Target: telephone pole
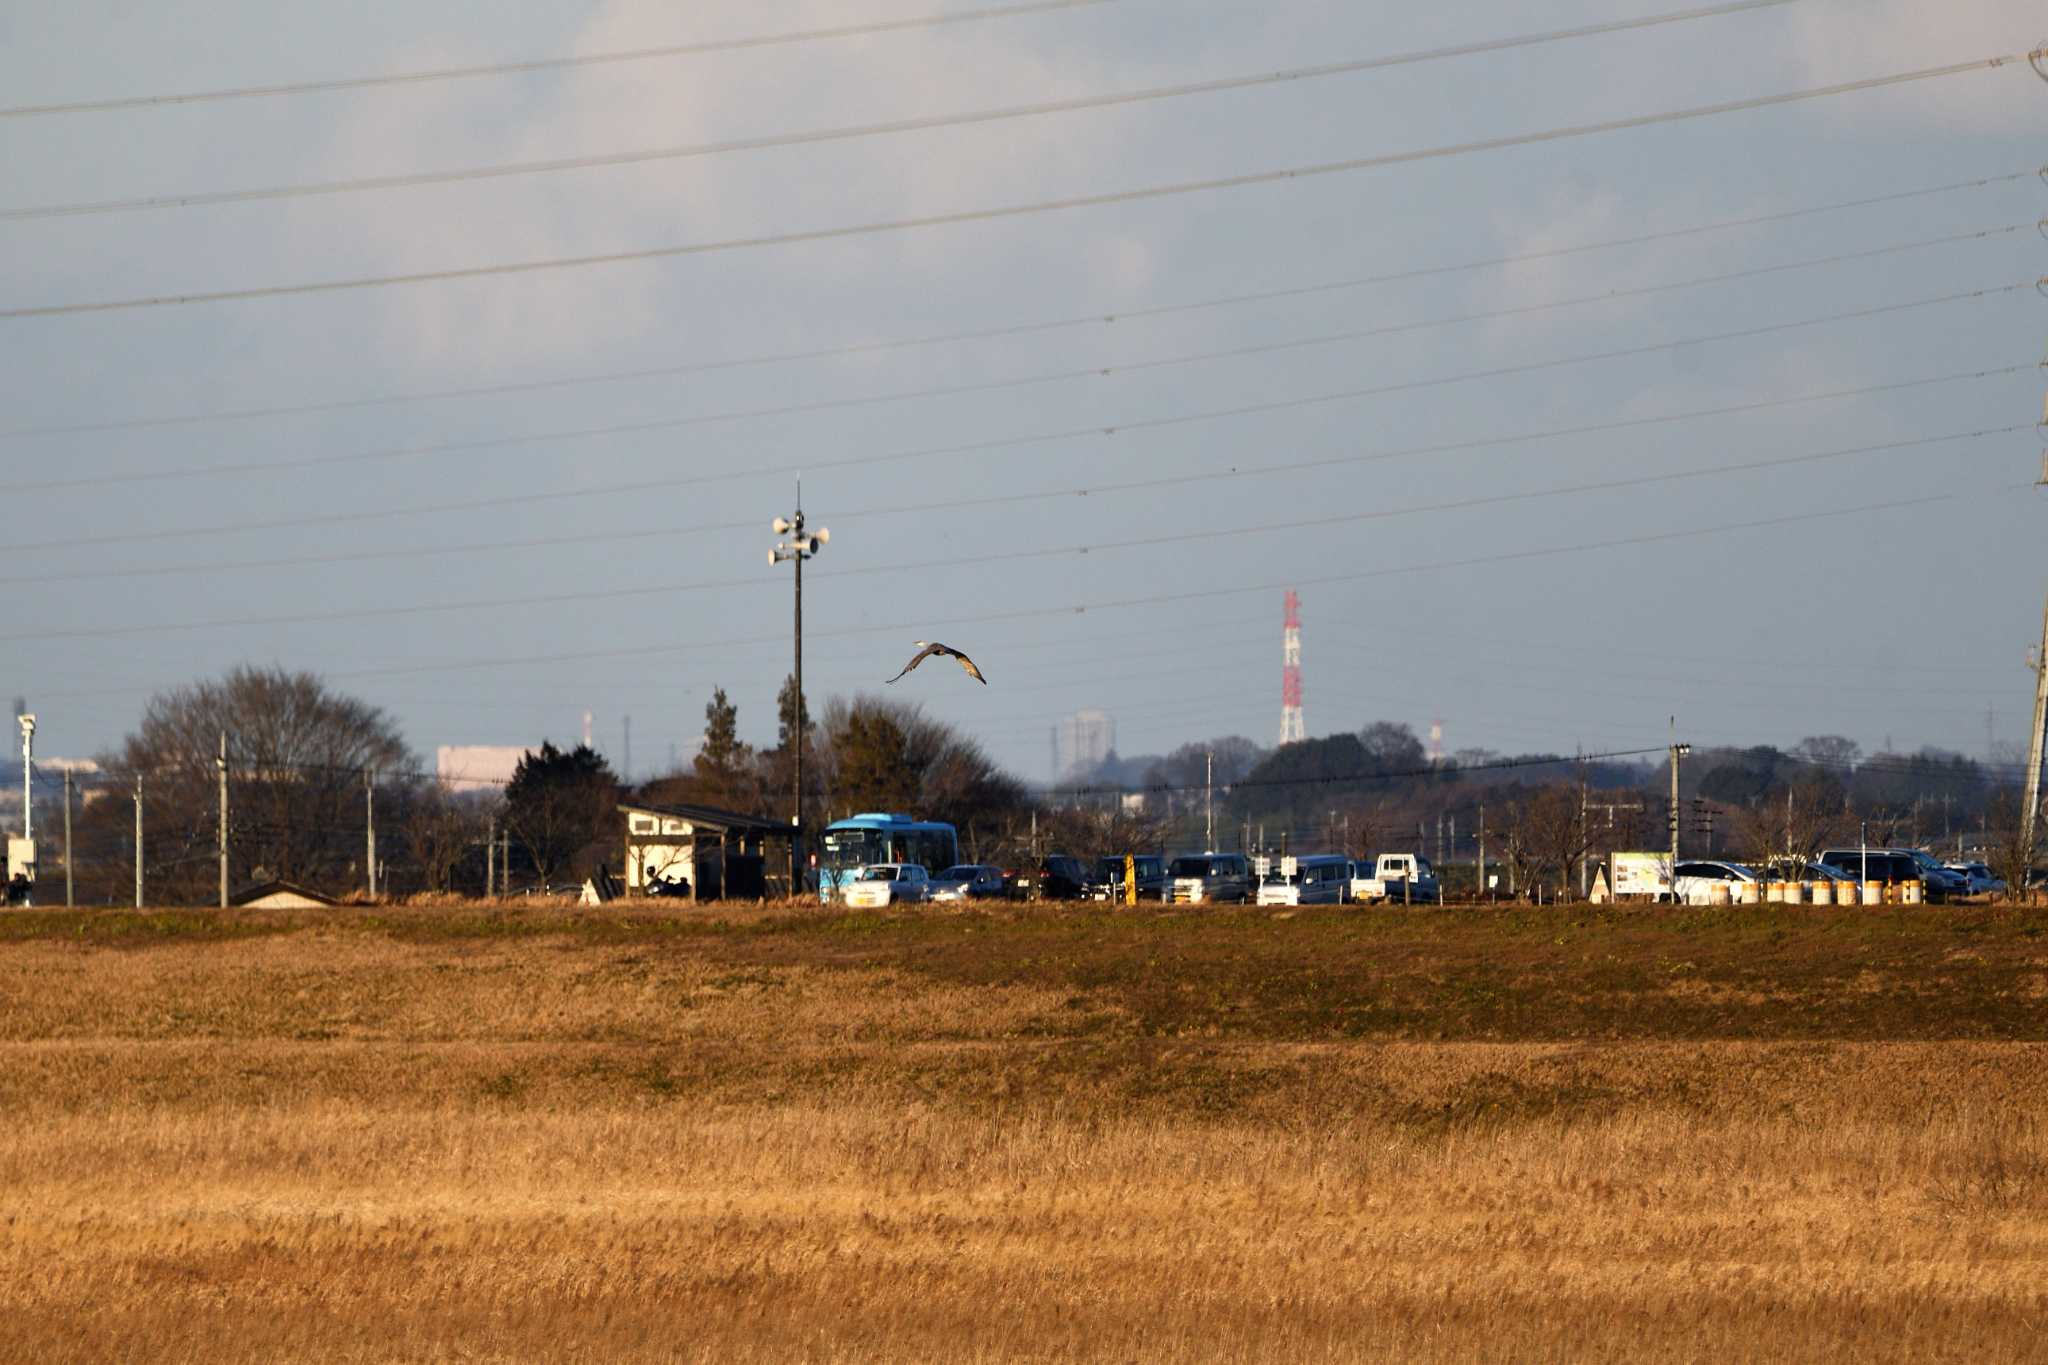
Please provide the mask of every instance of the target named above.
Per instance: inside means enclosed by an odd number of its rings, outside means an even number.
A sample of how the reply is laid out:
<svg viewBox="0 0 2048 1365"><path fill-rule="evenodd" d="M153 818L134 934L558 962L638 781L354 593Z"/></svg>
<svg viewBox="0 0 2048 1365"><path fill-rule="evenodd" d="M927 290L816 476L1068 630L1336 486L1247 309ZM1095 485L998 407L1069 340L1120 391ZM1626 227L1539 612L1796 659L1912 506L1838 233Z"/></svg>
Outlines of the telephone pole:
<svg viewBox="0 0 2048 1365"><path fill-rule="evenodd" d="M374 806L375 774L371 771L365 771L366 819L366 888L370 899L374 901L377 894L376 858L376 839Z"/></svg>
<svg viewBox="0 0 2048 1365"><path fill-rule="evenodd" d="M134 802L134 905L137 910L143 909L145 896L144 818L143 777L139 771L135 777Z"/></svg>
<svg viewBox="0 0 2048 1365"><path fill-rule="evenodd" d="M2030 873L2040 813L2040 788L2044 751L2044 725L2048 725L2048 606L2044 606L2042 642L2035 659L2036 690L2030 735L2030 746L2023 807L2023 830L2021 846L2025 855L2024 867ZM2044 483L2048 483L2048 468L2044 468Z"/></svg>
<svg viewBox="0 0 2048 1365"><path fill-rule="evenodd" d="M66 766L63 771L63 847L64 851L66 908L75 906L71 832L73 795L73 775L70 767Z"/></svg>
<svg viewBox="0 0 2048 1365"><path fill-rule="evenodd" d="M227 739L224 731L220 734L217 761L218 787L218 829L217 833L218 853L219 908L225 910L229 903L229 813Z"/></svg>
<svg viewBox="0 0 2048 1365"><path fill-rule="evenodd" d="M1215 850L1213 794L1213 747L1207 751L1206 762L1205 795L1205 849L1211 851Z"/></svg>
<svg viewBox="0 0 2048 1365"><path fill-rule="evenodd" d="M1680 855L1680 836L1682 821L1682 813L1680 803L1680 767L1682 758L1690 753L1690 744L1673 743L1670 748L1671 786L1669 821L1671 870L1670 874L1671 892L1675 903L1676 897L1676 870Z"/></svg>

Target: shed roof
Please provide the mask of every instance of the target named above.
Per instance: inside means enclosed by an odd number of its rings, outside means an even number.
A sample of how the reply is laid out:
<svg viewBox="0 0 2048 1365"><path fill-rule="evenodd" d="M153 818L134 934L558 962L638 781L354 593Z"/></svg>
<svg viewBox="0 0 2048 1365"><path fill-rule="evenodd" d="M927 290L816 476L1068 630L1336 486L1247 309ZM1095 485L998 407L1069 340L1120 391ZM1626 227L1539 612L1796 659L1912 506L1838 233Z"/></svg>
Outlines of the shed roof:
<svg viewBox="0 0 2048 1365"><path fill-rule="evenodd" d="M696 827L727 832L784 837L789 834L789 825L771 818L745 814L708 806L684 803L622 803L616 808L621 812L659 815L686 820Z"/></svg>

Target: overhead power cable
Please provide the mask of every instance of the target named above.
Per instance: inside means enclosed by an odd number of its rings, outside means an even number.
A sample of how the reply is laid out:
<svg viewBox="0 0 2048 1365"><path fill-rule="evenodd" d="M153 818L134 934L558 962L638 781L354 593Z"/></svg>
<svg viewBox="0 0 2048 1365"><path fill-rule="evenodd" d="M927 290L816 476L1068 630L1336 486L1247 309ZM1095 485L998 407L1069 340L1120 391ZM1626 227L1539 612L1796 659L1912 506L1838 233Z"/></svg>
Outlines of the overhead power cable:
<svg viewBox="0 0 2048 1365"><path fill-rule="evenodd" d="M659 480L644 479L622 487L629 489L677 488L799 471L869 466L941 455L965 454L1197 423L1379 396L1386 393L1524 373L1765 334L2017 292L2028 287L2024 282L1752 328L1413 381L1329 392L1290 399L1133 420L1115 426L1083 428L829 460L810 460L791 466L754 466ZM399 515L398 509L380 508L364 512L318 514L215 526L71 537L63 540L15 543L14 549L25 551L182 539L238 532L369 521ZM471 509L554 500L563 494L528 493L465 501L431 508L412 508L404 514Z"/></svg>
<svg viewBox="0 0 2048 1365"><path fill-rule="evenodd" d="M1982 241L2027 230L2034 224L2021 223L1806 259L1529 304L1142 360L1054 371L1025 376L672 418L572 432L573 436L626 434L839 410L885 403L990 392L1078 380L1108 378L1211 361L1238 359L1398 335L1475 322L1499 320L1890 256L1930 247ZM487 448L494 445L543 443L564 438L564 433L539 432L383 452L364 452L338 456L300 456L286 459L75 476L1 488L6 496L117 484L214 477L324 466L442 451Z"/></svg>
<svg viewBox="0 0 2048 1365"><path fill-rule="evenodd" d="M2032 365L2012 366L1737 404L1455 442L1177 474L1146 479L835 511L834 521L976 509L1039 501L1100 497L1215 481L1270 478L1274 475L1489 448L1760 411L2032 372ZM375 562L487 552L520 551L602 542L609 545L758 528L756 520L732 520L688 526L454 543L255 559L0 576L0 586L249 571L357 562ZM602 497L667 490L663 480L641 480L556 493L540 493L359 513L326 514L313 524L474 510L533 502L556 503L568 497ZM247 524L172 533L148 533L149 538L213 535L236 529L274 529L275 523ZM289 526L306 525L306 519L291 519Z"/></svg>
<svg viewBox="0 0 2048 1365"><path fill-rule="evenodd" d="M502 396L824 359L831 359L1117 323L1529 263L1737 229L2020 181L2037 175L2031 170L1795 208L1480 260L1421 267L1273 289L912 338L541 379L347 399L0 430L0 440L247 420L443 400Z"/></svg>
<svg viewBox="0 0 2048 1365"><path fill-rule="evenodd" d="M0 318L9 320L296 296L499 277L786 246L1131 203L1356 172L1688 121L1995 69L2026 60L2024 52L1792 91L1395 153L1027 203L722 240L525 261L118 299L0 308Z"/></svg>
<svg viewBox="0 0 2048 1365"><path fill-rule="evenodd" d="M1954 493L1839 508L1826 508L1773 518L1753 518L1733 523L1635 535L1531 551L1511 552L1396 570L1406 572L1465 567L1698 538L1879 513L1954 501ZM987 625L1005 621L1071 617L1221 597L1284 591L1290 587L1327 585L1384 576L1387 570L1302 577L1297 575L1281 582L1128 597L1093 602L1023 608L925 620L932 627ZM332 681L538 665L565 662L640 659L701 652L707 649L788 642L787 632L769 635L693 640L686 644L645 646L356 669L323 673ZM806 639L873 635L875 626L866 624L806 630Z"/></svg>
<svg viewBox="0 0 2048 1365"><path fill-rule="evenodd" d="M511 62L450 67L397 73L235 87L194 92L159 94L0 107L0 119L98 112L321 93L466 79L533 74L874 35L1117 3L1113 0L1029 0L1002 6L761 35Z"/></svg>
<svg viewBox="0 0 2048 1365"><path fill-rule="evenodd" d="M1114 541L1003 552L983 551L974 556L976 565L1090 555L1342 525L1698 479L1851 457L2032 430L2029 424L1954 433L1718 466L1461 499L1401 508L1384 508L1273 523L1143 537L1120 537ZM156 621L122 627L47 628L0 635L0 643L125 637L204 630L299 625L340 621L547 606L660 596L693 591L725 591L776 586L773 580L757 576L453 602L338 609L318 612L170 622ZM835 579L959 567L957 555L933 559L838 569ZM1554 550L1394 568L1342 576L1347 581L1549 555Z"/></svg>
<svg viewBox="0 0 2048 1365"><path fill-rule="evenodd" d="M998 108L660 148L503 163L450 170L355 178L246 189L125 198L0 210L0 222L232 204L365 192L603 168L854 140L942 128L973 126L1285 84L1502 51L1790 5L1802 0L1739 0L1707 7L1394 55L1313 65L1108 94L1081 96Z"/></svg>
<svg viewBox="0 0 2048 1365"><path fill-rule="evenodd" d="M1622 358L1683 346L1741 339L1812 326L2018 292L2034 282L2023 282L1691 338L1346 390L1334 394L1273 401L1229 409L893 453L807 461L793 470L872 465L942 454L956 454L1118 433L1410 391ZM554 431L530 432L333 455L80 476L5 486L0 495L10 497L94 487L346 466L366 462L679 429L703 424L885 401L868 397L737 413L686 416ZM912 396L953 395L1047 382L1101 376L1327 345L1450 323L1490 319L1606 298L1606 296L1466 315L1453 318L1249 345L1170 358L915 392ZM669 484L726 481L780 471L751 464L744 468L665 482ZM1613 291L1614 298L1698 284L1693 280L1685 285L1653 286L1634 291Z"/></svg>

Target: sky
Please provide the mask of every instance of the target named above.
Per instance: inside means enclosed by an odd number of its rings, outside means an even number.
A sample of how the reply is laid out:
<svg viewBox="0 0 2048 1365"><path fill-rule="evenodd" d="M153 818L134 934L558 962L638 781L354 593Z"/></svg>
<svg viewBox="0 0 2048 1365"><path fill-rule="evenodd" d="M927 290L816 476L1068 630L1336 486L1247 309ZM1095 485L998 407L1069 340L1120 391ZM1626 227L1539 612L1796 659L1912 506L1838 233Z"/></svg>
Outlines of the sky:
<svg viewBox="0 0 2048 1365"><path fill-rule="evenodd" d="M993 121L956 116L1367 60L1680 11L1682 0L1419 6L1364 0L1102 0L956 22L488 76L64 112L28 108L577 57L987 10L964 0L538 4L378 0L343 7L82 1L0 9L0 503L12 532L0 686L39 712L38 753L83 756L117 745L152 694L245 664L310 670L393 713L414 748L575 740L589 711L598 746L645 778L693 746L714 687L736 701L744 739L774 743L773 695L790 667L791 568L770 566L771 520L797 503L832 539L805 571L806 685L812 700L885 689L958 726L1024 777L1047 778L1051 725L1084 706L1110 712L1126 755L1235 732L1270 745L1279 729L1281 593L1300 587L1307 732L1442 721L1447 748L1600 752L1846 733L1870 749L2022 743L2043 594L2042 392L2046 86L2024 62L1837 96L1486 149L1466 145L2027 52L2045 36L2024 0L1813 0L1459 57ZM214 203L62 209L752 141L784 143L541 173ZM183 303L186 296L708 244L717 250L421 282ZM1240 177L1231 187L844 235L833 230ZM990 685L930 665L884 689L920 638L972 653ZM1449 153L1312 176L1269 173L1435 149Z"/></svg>

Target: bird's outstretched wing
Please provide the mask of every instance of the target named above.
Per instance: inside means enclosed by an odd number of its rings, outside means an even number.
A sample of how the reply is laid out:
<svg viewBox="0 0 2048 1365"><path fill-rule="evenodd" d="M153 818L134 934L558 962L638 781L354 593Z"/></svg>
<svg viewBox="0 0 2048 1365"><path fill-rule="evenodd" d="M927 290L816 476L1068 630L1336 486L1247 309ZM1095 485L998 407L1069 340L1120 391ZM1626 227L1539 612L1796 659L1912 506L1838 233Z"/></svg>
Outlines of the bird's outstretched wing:
<svg viewBox="0 0 2048 1365"><path fill-rule="evenodd" d="M973 661L966 655L956 650L945 651L956 658L965 672L978 682L987 685L987 681Z"/></svg>
<svg viewBox="0 0 2048 1365"><path fill-rule="evenodd" d="M892 684L916 668L927 658L935 653L946 652L943 646L935 644L927 644L914 655L897 675L885 681Z"/></svg>

